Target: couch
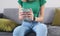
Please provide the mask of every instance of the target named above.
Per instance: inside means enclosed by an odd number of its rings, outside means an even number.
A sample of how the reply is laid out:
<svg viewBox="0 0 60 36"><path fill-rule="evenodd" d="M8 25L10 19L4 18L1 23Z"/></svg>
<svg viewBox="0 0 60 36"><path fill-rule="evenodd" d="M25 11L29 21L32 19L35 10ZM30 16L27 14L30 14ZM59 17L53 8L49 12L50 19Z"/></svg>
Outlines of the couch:
<svg viewBox="0 0 60 36"><path fill-rule="evenodd" d="M51 7L49 8L45 8L44 16L44 20L43 23L47 25L48 31L48 36L60 36L60 27L58 26L53 26L51 25L54 18L54 11L55 7ZM4 18L2 17L9 19L14 20L16 23L21 24L22 20L21 22L18 18L18 8L5 8L3 12L4 13L0 13L0 18ZM0 36L13 36L12 33L13 32L0 32ZM33 36L37 35L33 32L32 32L27 35L28 36Z"/></svg>

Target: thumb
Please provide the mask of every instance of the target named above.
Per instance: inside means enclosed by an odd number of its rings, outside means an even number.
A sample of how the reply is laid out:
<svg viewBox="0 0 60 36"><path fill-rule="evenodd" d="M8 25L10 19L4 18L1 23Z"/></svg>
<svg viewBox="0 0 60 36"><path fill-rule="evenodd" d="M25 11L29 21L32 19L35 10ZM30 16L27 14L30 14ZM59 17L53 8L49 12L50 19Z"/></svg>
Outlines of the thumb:
<svg viewBox="0 0 60 36"><path fill-rule="evenodd" d="M33 12L31 8L30 7L30 11Z"/></svg>
<svg viewBox="0 0 60 36"><path fill-rule="evenodd" d="M33 16L33 12L31 8L30 7L30 11L32 14Z"/></svg>

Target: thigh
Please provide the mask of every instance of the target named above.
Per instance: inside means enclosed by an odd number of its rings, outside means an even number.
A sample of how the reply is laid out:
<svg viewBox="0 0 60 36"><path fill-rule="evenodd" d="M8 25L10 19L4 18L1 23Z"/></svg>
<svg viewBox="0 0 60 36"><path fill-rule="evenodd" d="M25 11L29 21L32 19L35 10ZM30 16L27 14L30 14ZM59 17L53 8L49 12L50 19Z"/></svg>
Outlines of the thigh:
<svg viewBox="0 0 60 36"><path fill-rule="evenodd" d="M42 23L38 22L33 28L34 29L38 29L36 30L41 29L47 29L47 25L46 25Z"/></svg>
<svg viewBox="0 0 60 36"><path fill-rule="evenodd" d="M27 27L32 28L32 22L28 22L24 21L22 22L22 26L23 26Z"/></svg>
<svg viewBox="0 0 60 36"><path fill-rule="evenodd" d="M35 31L37 35L35 36L46 36L47 34L47 26L45 24L41 23L36 23L38 24L33 27L33 31Z"/></svg>
<svg viewBox="0 0 60 36"><path fill-rule="evenodd" d="M13 36L19 36L19 33L21 26L16 27L13 31Z"/></svg>
<svg viewBox="0 0 60 36"><path fill-rule="evenodd" d="M19 26L15 28L13 32L13 36L18 36L23 35L29 32L30 30L30 28L25 26Z"/></svg>

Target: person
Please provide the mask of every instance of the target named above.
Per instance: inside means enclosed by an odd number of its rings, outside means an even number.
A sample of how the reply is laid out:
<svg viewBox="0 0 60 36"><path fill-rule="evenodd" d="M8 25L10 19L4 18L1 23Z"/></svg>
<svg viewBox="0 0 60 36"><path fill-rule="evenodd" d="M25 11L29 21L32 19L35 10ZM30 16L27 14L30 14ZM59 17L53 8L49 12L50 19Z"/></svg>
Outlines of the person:
<svg viewBox="0 0 60 36"><path fill-rule="evenodd" d="M36 33L36 36L47 36L47 32L48 30L47 30L47 25L45 25L44 23L42 23L44 18L44 4L46 3L46 0L18 0L18 3L19 3L19 10L22 8L27 8L30 9L30 13L29 14L31 14L31 15L26 15L29 16L29 18L31 18L32 20L30 23L29 21L22 21L22 25L15 28L13 32L13 36L25 36L25 34L26 34L32 30ZM20 20L23 20L23 17L24 15L21 14L25 14L19 11L19 18ZM31 9L30 8L31 8Z"/></svg>

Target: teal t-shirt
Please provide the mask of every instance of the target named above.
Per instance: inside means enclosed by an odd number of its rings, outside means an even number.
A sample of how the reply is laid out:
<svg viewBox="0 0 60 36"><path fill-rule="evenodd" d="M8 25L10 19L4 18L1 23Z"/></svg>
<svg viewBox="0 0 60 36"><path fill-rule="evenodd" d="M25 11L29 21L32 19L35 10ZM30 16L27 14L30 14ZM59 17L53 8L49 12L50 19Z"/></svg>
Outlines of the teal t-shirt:
<svg viewBox="0 0 60 36"><path fill-rule="evenodd" d="M31 2L23 2L20 0L18 0L18 2L23 8L27 8L30 9L31 8L35 17L38 17L39 15L40 10L41 6L45 4L46 2L46 0L38 0Z"/></svg>

